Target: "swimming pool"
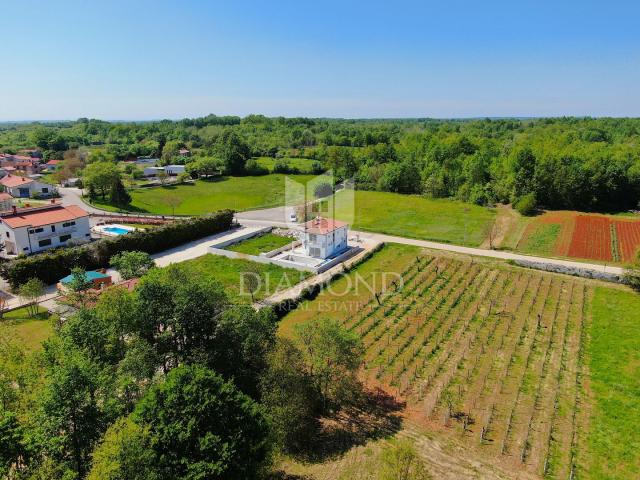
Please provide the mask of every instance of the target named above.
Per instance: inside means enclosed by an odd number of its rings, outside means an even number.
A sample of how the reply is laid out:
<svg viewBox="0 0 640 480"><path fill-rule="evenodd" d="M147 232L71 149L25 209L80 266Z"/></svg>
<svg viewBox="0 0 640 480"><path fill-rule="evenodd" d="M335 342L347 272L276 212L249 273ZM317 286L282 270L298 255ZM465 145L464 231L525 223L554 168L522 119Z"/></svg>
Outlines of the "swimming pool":
<svg viewBox="0 0 640 480"><path fill-rule="evenodd" d="M123 235L131 232L132 230L120 227L105 227L102 231L112 233L116 235Z"/></svg>
<svg viewBox="0 0 640 480"><path fill-rule="evenodd" d="M124 225L118 224L109 224L107 225L98 225L92 228L94 232L100 235L107 236L119 236L134 232L136 228Z"/></svg>

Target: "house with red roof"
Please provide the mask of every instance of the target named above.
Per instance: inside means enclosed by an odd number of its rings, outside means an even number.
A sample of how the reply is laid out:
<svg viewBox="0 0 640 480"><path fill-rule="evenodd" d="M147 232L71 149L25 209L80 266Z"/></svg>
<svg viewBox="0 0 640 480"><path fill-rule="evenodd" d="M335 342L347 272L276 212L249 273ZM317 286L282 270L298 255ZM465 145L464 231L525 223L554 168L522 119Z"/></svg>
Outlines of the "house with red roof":
<svg viewBox="0 0 640 480"><path fill-rule="evenodd" d="M348 229L348 225L344 222L333 219L329 219L322 217L317 217L303 224L304 238L303 245L308 256L325 259L333 257L345 251L348 247L347 241Z"/></svg>
<svg viewBox="0 0 640 480"><path fill-rule="evenodd" d="M46 162L43 167L45 171L49 172L53 172L54 171L61 165L62 161L62 160L57 159L53 159Z"/></svg>
<svg viewBox="0 0 640 480"><path fill-rule="evenodd" d="M90 231L89 214L81 208L75 205L65 206L53 204L42 207L37 207L18 210L14 207L11 211L0 213L0 236L5 246L6 253L12 255L34 253L66 245L72 240L79 244L90 241Z"/></svg>
<svg viewBox="0 0 640 480"><path fill-rule="evenodd" d="M55 186L29 178L9 173L7 175L0 179L0 185L3 191L10 194L14 198L49 197L55 194Z"/></svg>

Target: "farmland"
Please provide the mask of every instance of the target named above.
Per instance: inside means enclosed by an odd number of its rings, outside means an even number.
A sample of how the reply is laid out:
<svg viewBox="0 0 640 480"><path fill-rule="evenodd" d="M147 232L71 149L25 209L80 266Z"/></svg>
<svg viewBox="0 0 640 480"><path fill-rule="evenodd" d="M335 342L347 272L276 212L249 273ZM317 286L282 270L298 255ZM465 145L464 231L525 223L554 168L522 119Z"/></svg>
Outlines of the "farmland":
<svg viewBox="0 0 640 480"><path fill-rule="evenodd" d="M541 255L551 255L598 261L623 263L631 261L640 246L640 221L628 218L565 211L561 212L548 212L531 220L517 243L516 249L525 253Z"/></svg>
<svg viewBox="0 0 640 480"><path fill-rule="evenodd" d="M606 451L592 440L599 435L589 429L590 400L587 394L589 336L594 285L584 280L512 268L496 263L483 263L467 258L428 255L415 248L390 244L346 278L340 279L311 302L307 302L283 320L280 334L289 335L292 325L320 316L330 316L361 337L366 350L361 376L367 385L380 387L407 402L406 416L442 438L464 445L465 449L510 471L553 478L602 478L590 473ZM613 455L623 470L637 467L637 462L622 452ZM601 418L615 434L621 426L609 421L605 413ZM595 377L609 367L600 359L595 366ZM600 308L596 325L600 325L610 313ZM380 278L381 272L396 272L386 280ZM357 289L359 277L363 282Z"/></svg>

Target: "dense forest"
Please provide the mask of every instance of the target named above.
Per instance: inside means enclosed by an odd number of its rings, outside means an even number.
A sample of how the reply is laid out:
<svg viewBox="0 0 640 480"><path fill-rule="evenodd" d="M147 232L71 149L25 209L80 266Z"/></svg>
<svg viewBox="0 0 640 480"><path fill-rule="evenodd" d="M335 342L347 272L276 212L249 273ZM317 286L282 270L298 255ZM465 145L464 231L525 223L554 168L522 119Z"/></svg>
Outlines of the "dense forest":
<svg viewBox="0 0 640 480"><path fill-rule="evenodd" d="M166 162L185 163L219 156L220 138L231 136L241 142L244 157L300 157L312 159L323 169L332 169L341 178L355 177L357 187L438 197L454 197L479 204L516 203L544 208L613 211L637 208L640 197L640 119L590 118L506 119L462 120L404 119L358 120L266 117L257 114L244 117L210 115L203 118L146 122L115 123L85 118L70 122L0 125L0 151L13 153L26 148L39 148L46 158L62 158L68 150L85 149L89 152L88 161L117 161L139 156L160 157ZM190 158L179 157L182 148L190 149L193 154ZM243 171L227 171L234 174L254 174L259 172L249 168Z"/></svg>

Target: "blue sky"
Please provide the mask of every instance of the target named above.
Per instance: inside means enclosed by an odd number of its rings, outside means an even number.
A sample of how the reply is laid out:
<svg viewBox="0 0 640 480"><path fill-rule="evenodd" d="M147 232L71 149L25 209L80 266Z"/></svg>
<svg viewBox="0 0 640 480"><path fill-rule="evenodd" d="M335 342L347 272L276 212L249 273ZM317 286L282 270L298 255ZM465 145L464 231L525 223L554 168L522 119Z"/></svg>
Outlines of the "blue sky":
<svg viewBox="0 0 640 480"><path fill-rule="evenodd" d="M245 115L249 113L292 116L367 117L443 117L583 115L640 116L640 2L543 1L321 1L145 1L58 1L0 0L2 35L0 42L0 120L100 118L107 119L146 119L196 117L210 113Z"/></svg>

